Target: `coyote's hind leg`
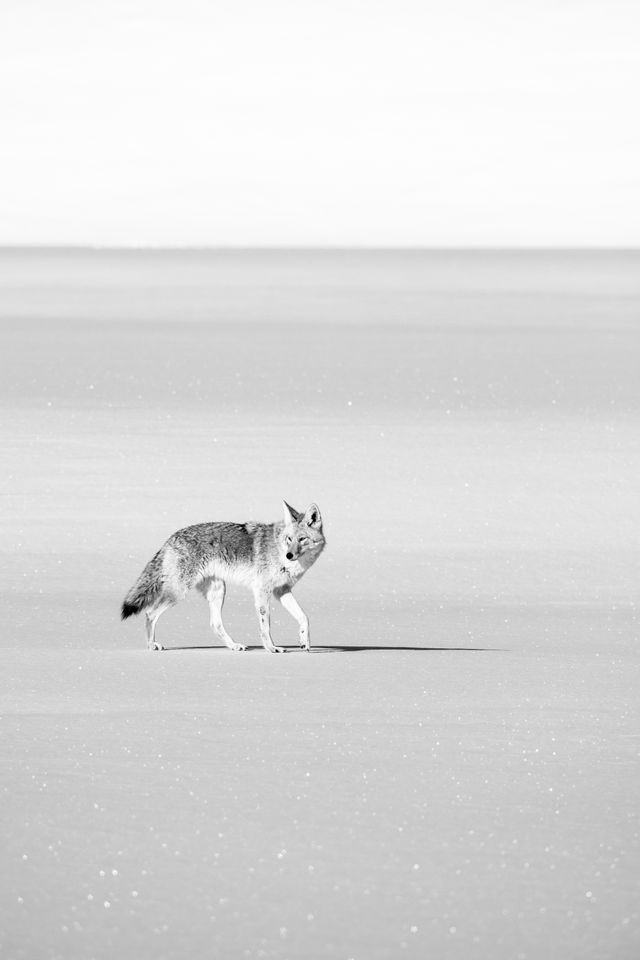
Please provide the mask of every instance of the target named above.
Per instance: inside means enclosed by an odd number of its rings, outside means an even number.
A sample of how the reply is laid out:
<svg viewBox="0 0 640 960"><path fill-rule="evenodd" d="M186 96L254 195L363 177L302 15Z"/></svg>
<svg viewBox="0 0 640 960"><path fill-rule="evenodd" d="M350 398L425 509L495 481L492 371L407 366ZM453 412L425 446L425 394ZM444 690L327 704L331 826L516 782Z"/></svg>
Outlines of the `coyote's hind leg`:
<svg viewBox="0 0 640 960"><path fill-rule="evenodd" d="M226 590L225 581L215 578L206 578L198 587L208 601L210 612L210 624L218 636L228 648L235 652L240 652L246 649L244 645L235 642L226 631L222 619L222 609Z"/></svg>
<svg viewBox="0 0 640 960"><path fill-rule="evenodd" d="M169 608L174 605L175 601L164 599L154 605L145 611L146 615L146 623L145 623L147 642L147 646L150 651L163 649L162 645L155 640L155 631L157 622L160 616Z"/></svg>

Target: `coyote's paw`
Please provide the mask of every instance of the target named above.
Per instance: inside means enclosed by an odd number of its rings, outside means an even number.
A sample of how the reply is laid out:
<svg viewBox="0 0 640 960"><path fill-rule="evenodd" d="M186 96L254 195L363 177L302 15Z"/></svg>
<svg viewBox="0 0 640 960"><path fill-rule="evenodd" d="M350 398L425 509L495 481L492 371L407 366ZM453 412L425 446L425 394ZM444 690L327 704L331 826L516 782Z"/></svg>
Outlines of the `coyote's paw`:
<svg viewBox="0 0 640 960"><path fill-rule="evenodd" d="M275 647L270 648L266 648L267 652L271 653L280 654L285 653L285 649L282 647L273 646Z"/></svg>
<svg viewBox="0 0 640 960"><path fill-rule="evenodd" d="M229 646L229 649L233 652L243 652L246 650L246 646L238 643L234 643L234 644Z"/></svg>
<svg viewBox="0 0 640 960"><path fill-rule="evenodd" d="M150 651L160 651L164 650L164 647L159 642L155 641L153 643L148 645L149 652Z"/></svg>

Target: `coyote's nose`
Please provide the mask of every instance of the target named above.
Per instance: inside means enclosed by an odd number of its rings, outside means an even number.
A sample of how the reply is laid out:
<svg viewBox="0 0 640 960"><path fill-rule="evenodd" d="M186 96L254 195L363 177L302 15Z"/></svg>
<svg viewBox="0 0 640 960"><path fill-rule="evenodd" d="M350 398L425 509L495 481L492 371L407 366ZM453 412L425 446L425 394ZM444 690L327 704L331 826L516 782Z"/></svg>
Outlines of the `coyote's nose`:
<svg viewBox="0 0 640 960"><path fill-rule="evenodd" d="M287 552L286 554L286 558L287 560L291 560L295 558L291 552Z"/></svg>

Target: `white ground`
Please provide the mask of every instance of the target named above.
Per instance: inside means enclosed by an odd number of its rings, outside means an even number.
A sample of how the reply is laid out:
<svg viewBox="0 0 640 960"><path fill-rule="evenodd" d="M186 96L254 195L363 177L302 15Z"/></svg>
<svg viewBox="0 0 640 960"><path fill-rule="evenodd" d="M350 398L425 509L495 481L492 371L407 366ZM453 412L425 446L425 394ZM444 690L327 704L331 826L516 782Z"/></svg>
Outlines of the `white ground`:
<svg viewBox="0 0 640 960"><path fill-rule="evenodd" d="M546 262L445 261L441 290L432 260L421 264L339 264L337 287L331 285L336 263L256 262L229 287L205 287L215 262L146 263L145 271L103 261L26 262L15 257L1 293L0 393L4 460L2 775L2 958L264 958L636 960L640 953L640 697L637 613L640 446L638 259ZM274 632L293 652L276 658L256 648L241 656L211 646L205 604L198 597L164 616L157 634L173 650L147 654L140 620L119 624L118 603L144 563L173 529L203 519L275 519L282 496L297 505L316 498L323 510L329 547L296 592L311 616L313 653L298 652L292 622L276 611ZM144 292L156 276L174 310L197 289L197 324L153 321L158 304ZM249 597L232 590L225 608L227 626L236 639L258 639ZM389 315L389 323L362 323L370 304ZM311 301L313 323L290 323ZM217 288L234 320L217 317ZM471 290L452 281L472 275Z"/></svg>

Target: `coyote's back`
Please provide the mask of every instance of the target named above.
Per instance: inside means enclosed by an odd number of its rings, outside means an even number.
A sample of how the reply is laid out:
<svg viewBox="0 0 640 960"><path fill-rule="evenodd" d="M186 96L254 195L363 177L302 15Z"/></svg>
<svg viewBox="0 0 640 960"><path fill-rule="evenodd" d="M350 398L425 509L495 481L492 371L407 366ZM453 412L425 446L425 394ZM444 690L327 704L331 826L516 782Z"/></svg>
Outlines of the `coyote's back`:
<svg viewBox="0 0 640 960"><path fill-rule="evenodd" d="M320 511L316 504L311 504L303 514L283 502L284 520L273 524L216 522L196 524L180 530L173 534L149 562L123 601L121 613L122 619L144 611L146 615L146 632L149 649L163 649L155 640L155 627L160 614L186 596L193 587L197 587L209 601L211 625L220 639L233 650L245 650L244 645L235 643L225 631L221 615L227 582L242 583L252 590L259 618L262 643L269 652L282 652L271 640L269 621L269 600L274 595L299 623L301 644L306 650L310 649L308 620L290 590L317 559L325 545Z"/></svg>

